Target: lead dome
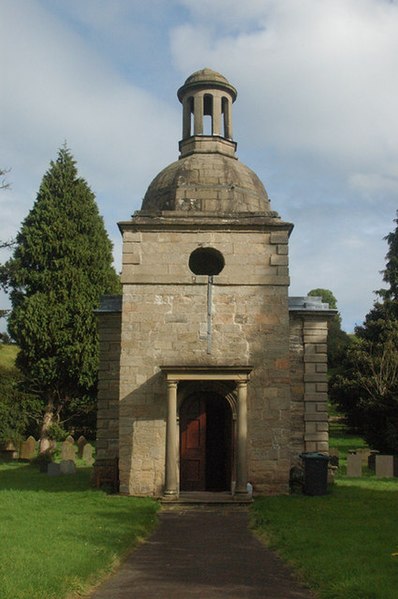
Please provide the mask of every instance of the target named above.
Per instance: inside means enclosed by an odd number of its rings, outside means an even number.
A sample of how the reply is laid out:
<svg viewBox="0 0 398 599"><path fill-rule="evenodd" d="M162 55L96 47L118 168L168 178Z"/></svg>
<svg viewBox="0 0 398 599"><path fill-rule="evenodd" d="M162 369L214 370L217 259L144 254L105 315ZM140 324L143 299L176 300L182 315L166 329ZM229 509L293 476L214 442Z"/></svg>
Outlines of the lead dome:
<svg viewBox="0 0 398 599"><path fill-rule="evenodd" d="M232 105L237 96L236 90L223 75L208 68L204 68L190 75L177 93L183 108L183 125L182 139L179 144L180 154L179 160L169 165L156 176L149 186L142 203L141 212L185 211L214 214L247 213L257 213L276 216L271 210L269 198L261 181L253 171L238 160L236 156L237 145L232 136Z"/></svg>

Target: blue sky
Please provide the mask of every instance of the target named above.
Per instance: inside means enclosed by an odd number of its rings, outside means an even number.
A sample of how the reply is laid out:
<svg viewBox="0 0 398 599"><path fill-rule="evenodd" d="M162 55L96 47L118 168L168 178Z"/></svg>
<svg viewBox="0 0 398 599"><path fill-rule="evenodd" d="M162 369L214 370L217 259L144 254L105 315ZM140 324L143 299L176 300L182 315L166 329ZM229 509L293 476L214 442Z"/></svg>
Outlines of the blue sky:
<svg viewBox="0 0 398 599"><path fill-rule="evenodd" d="M175 91L193 71L207 66L224 74L238 90L233 117L239 159L257 172L270 195L273 210L295 225L290 244L291 295L304 295L315 286L331 289L337 298L345 329L350 331L361 322L374 301L373 291L382 285L381 274L387 247L383 237L395 227L393 221L398 205L398 2L384 0L217 0L42 0L0 0L0 49L3 60L0 100L0 165L10 169L11 190L0 193L0 241L13 237L33 204L42 176L65 139L77 161L80 172L94 191L109 234L114 244L115 267L120 268L121 242L116 222L127 219L139 208L147 186L160 169L177 158L182 116ZM8 301L2 294L0 304L5 307Z"/></svg>

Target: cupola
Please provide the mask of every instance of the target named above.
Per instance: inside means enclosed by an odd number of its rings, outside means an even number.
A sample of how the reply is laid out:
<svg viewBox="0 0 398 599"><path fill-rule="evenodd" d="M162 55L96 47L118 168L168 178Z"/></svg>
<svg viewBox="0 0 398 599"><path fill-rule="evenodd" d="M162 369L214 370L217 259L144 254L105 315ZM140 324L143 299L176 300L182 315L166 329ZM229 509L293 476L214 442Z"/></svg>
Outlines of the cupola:
<svg viewBox="0 0 398 599"><path fill-rule="evenodd" d="M192 74L178 91L177 95L183 106L183 130L180 145L181 157L197 152L203 153L214 152L234 156L237 144L233 141L232 130L232 104L237 96L237 91L224 76L208 68L204 68Z"/></svg>

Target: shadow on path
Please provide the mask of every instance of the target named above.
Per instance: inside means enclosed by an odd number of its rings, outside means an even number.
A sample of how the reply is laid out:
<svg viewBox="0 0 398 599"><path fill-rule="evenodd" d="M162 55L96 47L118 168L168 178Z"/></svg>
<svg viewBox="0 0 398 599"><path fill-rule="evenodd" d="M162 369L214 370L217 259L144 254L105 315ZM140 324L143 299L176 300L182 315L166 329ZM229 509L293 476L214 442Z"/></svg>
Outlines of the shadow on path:
<svg viewBox="0 0 398 599"><path fill-rule="evenodd" d="M160 512L160 525L152 536L127 558L117 573L96 590L90 598L95 599L187 599L191 598L212 599L220 598L237 599L253 598L274 599L314 599L314 594L298 584L287 567L255 538L248 528L248 511L224 508L176 510Z"/></svg>

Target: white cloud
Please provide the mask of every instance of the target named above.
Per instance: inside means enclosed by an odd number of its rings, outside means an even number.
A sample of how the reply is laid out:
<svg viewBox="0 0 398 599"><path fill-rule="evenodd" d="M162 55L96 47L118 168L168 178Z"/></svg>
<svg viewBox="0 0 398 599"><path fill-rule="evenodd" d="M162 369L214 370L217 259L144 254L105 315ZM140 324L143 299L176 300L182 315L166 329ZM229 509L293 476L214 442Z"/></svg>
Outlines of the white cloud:
<svg viewBox="0 0 398 599"><path fill-rule="evenodd" d="M264 142L287 152L323 155L340 166L349 162L370 165L383 160L392 152L398 157L398 79L394 76L398 67L398 7L384 2L367 0L362 2L355 0L306 0L298 3L292 0L278 0L278 2L248 3L260 16L262 7L261 28L250 33L217 35L204 12L198 22L177 27L173 35L173 57L182 72L187 72L205 65L223 71L239 89L239 114L245 115L246 138L258 145ZM225 0L214 1L213 10L218 10L220 17L226 15Z"/></svg>
<svg viewBox="0 0 398 599"><path fill-rule="evenodd" d="M169 0L113 0L2 0L0 55L12 57L2 67L0 166L11 167L12 190L0 195L0 240L12 237L33 202L43 174L65 138L77 159L79 170L93 188L115 246L116 262L120 264L120 238L115 221L127 219L139 204L151 179L163 166L177 158L177 143L180 136L180 108L174 93L192 71L206 66L222 72L239 90L234 112L234 128L241 159L258 172L271 196L273 208L296 225L291 240L291 292L298 296L317 286L334 290L348 328L363 318L373 302L372 290L380 287L386 247L383 237L392 229L397 202L398 126L398 36L398 4L381 0L247 0L243 3L229 0Z"/></svg>
<svg viewBox="0 0 398 599"><path fill-rule="evenodd" d="M178 107L172 108L143 89L123 79L112 69L112 65L94 52L81 35L41 8L40 3L31 2L25 3L3 2L1 44L3 57L12 47L12 62L5 65L2 71L3 88L1 114L7 116L3 123L1 150L4 162L12 167L12 190L1 197L3 213L11 213L0 229L0 239L8 236L31 207L42 176L65 138L77 160L80 172L99 195L100 210L114 221L129 217L132 211L139 208L141 199L147 185L156 172L175 157L180 123ZM17 35L19 42L14 44Z"/></svg>

